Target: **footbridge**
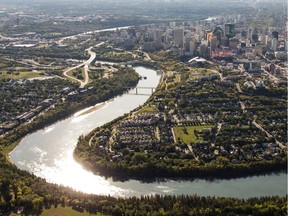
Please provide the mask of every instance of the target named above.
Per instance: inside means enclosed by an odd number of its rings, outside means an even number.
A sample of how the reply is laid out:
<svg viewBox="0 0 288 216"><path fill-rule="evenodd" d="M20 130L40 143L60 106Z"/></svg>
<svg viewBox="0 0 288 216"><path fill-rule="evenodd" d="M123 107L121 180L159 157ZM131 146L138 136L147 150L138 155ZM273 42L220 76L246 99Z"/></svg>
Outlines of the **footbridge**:
<svg viewBox="0 0 288 216"><path fill-rule="evenodd" d="M131 91L129 91L129 94L140 95L150 95L154 93L156 88L154 87L125 87L130 90L131 88Z"/></svg>

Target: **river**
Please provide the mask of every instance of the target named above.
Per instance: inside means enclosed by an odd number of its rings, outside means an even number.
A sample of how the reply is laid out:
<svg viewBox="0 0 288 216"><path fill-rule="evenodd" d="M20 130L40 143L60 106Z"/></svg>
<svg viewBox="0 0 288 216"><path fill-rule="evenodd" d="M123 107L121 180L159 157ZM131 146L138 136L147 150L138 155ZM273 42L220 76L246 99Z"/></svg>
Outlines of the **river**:
<svg viewBox="0 0 288 216"><path fill-rule="evenodd" d="M212 181L199 179L187 181L178 181L169 179L160 182L146 183L134 180L124 182L114 181L110 178L107 179L101 176L95 175L91 172L84 169L73 159L73 151L76 145L78 137L83 134L87 134L96 127L104 124L124 114L129 112L145 102L149 96L131 94L136 91L131 89L130 94L124 94L107 103L98 110L82 115L78 113L62 121L60 121L42 130L40 130L24 138L21 142L10 154L11 161L19 167L47 180L49 182L71 187L75 190L93 194L117 196L136 196L152 194L173 194L177 195L184 194L195 194L203 196L221 196L243 198L261 196L282 195L286 195L287 181L287 177L285 173L258 176L246 178L238 178L230 180L216 180ZM148 78L139 81L137 87L157 87L161 76L156 71L142 67L134 67L140 75ZM145 89L139 89L138 93L144 93ZM146 93L152 93L148 89Z"/></svg>

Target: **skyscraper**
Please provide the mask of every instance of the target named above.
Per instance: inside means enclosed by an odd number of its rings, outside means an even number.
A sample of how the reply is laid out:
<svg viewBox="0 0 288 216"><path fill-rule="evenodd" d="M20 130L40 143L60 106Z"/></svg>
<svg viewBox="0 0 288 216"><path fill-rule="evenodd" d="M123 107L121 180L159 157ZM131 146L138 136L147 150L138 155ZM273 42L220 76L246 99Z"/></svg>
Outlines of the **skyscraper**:
<svg viewBox="0 0 288 216"><path fill-rule="evenodd" d="M222 28L219 26L218 26L214 29L213 34L215 36L216 36L218 41L220 42L222 37L224 36L224 32Z"/></svg>
<svg viewBox="0 0 288 216"><path fill-rule="evenodd" d="M225 35L228 39L234 37L235 35L235 25L233 24L225 24Z"/></svg>
<svg viewBox="0 0 288 216"><path fill-rule="evenodd" d="M156 31L155 29L154 35L155 47L156 49L160 49L162 46L162 31L158 29Z"/></svg>
<svg viewBox="0 0 288 216"><path fill-rule="evenodd" d="M212 52L217 48L217 42L218 44L217 37L215 36L211 39L210 44L210 56L212 56Z"/></svg>
<svg viewBox="0 0 288 216"><path fill-rule="evenodd" d="M277 31L273 31L272 34L272 38L276 38L278 41L279 33Z"/></svg>
<svg viewBox="0 0 288 216"><path fill-rule="evenodd" d="M189 55L189 56L193 55L196 45L196 40L194 36L192 35L186 35L185 38L185 55Z"/></svg>
<svg viewBox="0 0 288 216"><path fill-rule="evenodd" d="M257 33L253 33L252 36L252 43L253 45L258 42L258 34Z"/></svg>
<svg viewBox="0 0 288 216"><path fill-rule="evenodd" d="M241 33L241 37L244 41L247 37L247 32L246 31L242 31Z"/></svg>
<svg viewBox="0 0 288 216"><path fill-rule="evenodd" d="M271 49L274 51L278 50L277 49L278 44L278 40L275 38L274 37L271 41Z"/></svg>
<svg viewBox="0 0 288 216"><path fill-rule="evenodd" d="M184 46L184 29L182 28L177 28L179 29L175 29L174 32L174 44L180 48L183 48Z"/></svg>

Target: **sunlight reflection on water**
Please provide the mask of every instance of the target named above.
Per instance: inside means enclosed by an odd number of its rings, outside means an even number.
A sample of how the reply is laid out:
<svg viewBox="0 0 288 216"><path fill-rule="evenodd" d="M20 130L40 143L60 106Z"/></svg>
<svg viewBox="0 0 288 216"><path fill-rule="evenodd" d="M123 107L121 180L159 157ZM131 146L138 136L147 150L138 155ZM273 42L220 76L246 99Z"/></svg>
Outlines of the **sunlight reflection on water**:
<svg viewBox="0 0 288 216"><path fill-rule="evenodd" d="M95 128L104 124L126 113L142 104L147 100L148 96L132 95L126 94L121 97L118 97L104 107L94 112L83 115L80 113L37 132L26 137L10 154L11 160L20 168L33 173L37 176L44 178L49 182L67 186L82 192L102 195L123 196L136 196L154 194L197 194L203 196L229 196L241 198L260 196L285 195L287 186L287 178L286 174L263 176L248 178L242 178L230 180L206 181L207 180L182 181L168 180L160 182L145 183L134 180L123 182L116 182L109 178L108 179L94 174L86 170L74 160L73 153L80 135L86 134ZM143 76L147 76L146 80L140 80L139 86L157 86L160 78L155 71L141 67L137 67L137 71Z"/></svg>

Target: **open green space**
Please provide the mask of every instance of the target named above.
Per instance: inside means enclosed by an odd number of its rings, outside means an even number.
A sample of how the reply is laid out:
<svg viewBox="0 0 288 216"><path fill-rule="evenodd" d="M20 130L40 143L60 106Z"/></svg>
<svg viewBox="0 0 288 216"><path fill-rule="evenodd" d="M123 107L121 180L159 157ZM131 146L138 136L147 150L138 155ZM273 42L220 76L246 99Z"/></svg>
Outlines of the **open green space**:
<svg viewBox="0 0 288 216"><path fill-rule="evenodd" d="M158 111L158 109L153 105L148 105L150 106L146 106L142 108L137 112L135 114L151 113Z"/></svg>
<svg viewBox="0 0 288 216"><path fill-rule="evenodd" d="M72 209L72 207L61 207L53 208L53 207L50 209L44 209L42 213L40 214L43 216L86 216L90 215L91 216L96 214L92 214L85 212L79 212ZM19 214L12 213L14 214L10 214L10 216L14 216L19 215ZM101 216L103 214L97 214L97 216Z"/></svg>
<svg viewBox="0 0 288 216"><path fill-rule="evenodd" d="M84 80L85 75L84 68L77 68L77 69L70 71L67 73L68 76L75 77L75 78L80 80Z"/></svg>
<svg viewBox="0 0 288 216"><path fill-rule="evenodd" d="M180 83L181 79L181 75L180 74L176 74L175 77L174 82L176 83Z"/></svg>
<svg viewBox="0 0 288 216"><path fill-rule="evenodd" d="M209 69L205 68L197 68L196 71L200 74L198 75L205 76L209 76L213 74L215 74L215 72Z"/></svg>
<svg viewBox="0 0 288 216"><path fill-rule="evenodd" d="M206 128L210 128L213 126L183 126L179 127L175 127L173 128L176 139L177 140L181 141L182 143L189 144L193 142L194 143L203 141L203 138L200 136L196 136L195 131L196 130L199 132Z"/></svg>
<svg viewBox="0 0 288 216"><path fill-rule="evenodd" d="M0 72L0 79L11 79L11 78L16 80L23 79L34 78L43 76L42 75L42 74L38 72L23 72L9 73L5 71L1 71L3 72Z"/></svg>
<svg viewBox="0 0 288 216"><path fill-rule="evenodd" d="M41 215L44 216L61 216L83 216L94 215L96 214L92 214L85 212L79 212L74 210L70 207L58 207L56 208L52 208L48 210L44 210ZM97 216L99 215L99 216L102 214L97 214Z"/></svg>

